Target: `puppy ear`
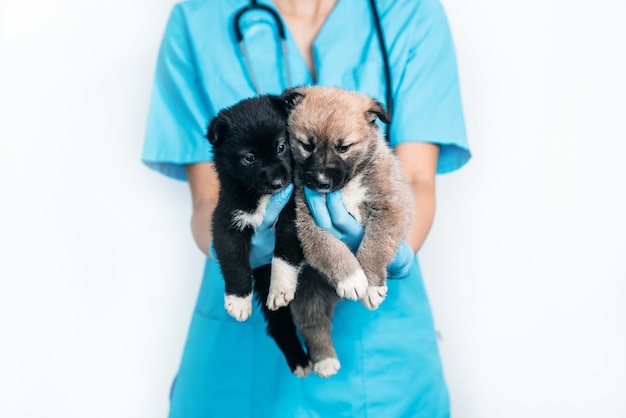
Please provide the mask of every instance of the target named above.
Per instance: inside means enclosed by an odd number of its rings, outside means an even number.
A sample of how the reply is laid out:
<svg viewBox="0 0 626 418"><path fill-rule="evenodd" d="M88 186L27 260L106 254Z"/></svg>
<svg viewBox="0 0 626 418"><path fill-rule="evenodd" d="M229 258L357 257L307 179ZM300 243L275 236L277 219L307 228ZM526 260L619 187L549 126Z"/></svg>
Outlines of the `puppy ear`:
<svg viewBox="0 0 626 418"><path fill-rule="evenodd" d="M302 90L298 88L293 88L284 91L281 95L280 98L284 104L285 108L289 111L293 109L296 105L300 103L305 96Z"/></svg>
<svg viewBox="0 0 626 418"><path fill-rule="evenodd" d="M206 137L213 146L217 146L221 141L226 134L230 126L230 122L227 117L220 113L212 119L209 125L208 130Z"/></svg>
<svg viewBox="0 0 626 418"><path fill-rule="evenodd" d="M273 107L283 115L287 118L289 109L287 107L285 100L283 100L282 96L272 95L267 95L268 98Z"/></svg>
<svg viewBox="0 0 626 418"><path fill-rule="evenodd" d="M383 123L387 124L391 123L389 116L386 111L384 107L381 103L377 101L373 101L373 102L369 110L364 113L369 123L375 122L376 118L380 119Z"/></svg>

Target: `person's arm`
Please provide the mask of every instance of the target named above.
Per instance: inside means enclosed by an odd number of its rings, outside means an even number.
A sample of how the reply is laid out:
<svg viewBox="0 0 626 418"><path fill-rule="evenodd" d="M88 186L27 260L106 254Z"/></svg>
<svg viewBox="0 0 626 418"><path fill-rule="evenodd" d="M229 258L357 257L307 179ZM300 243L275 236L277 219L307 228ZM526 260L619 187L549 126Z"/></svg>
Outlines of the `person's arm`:
<svg viewBox="0 0 626 418"><path fill-rule="evenodd" d="M209 245L212 240L212 216L218 201L219 183L216 172L212 163L202 162L203 163L190 164L185 166L185 170L191 191L193 207L191 221L192 234L196 243L202 252L210 258Z"/></svg>
<svg viewBox="0 0 626 418"><path fill-rule="evenodd" d="M408 142L399 144L395 148L396 154L401 163L410 182L414 197L416 210L414 224L412 231L405 240L412 248L416 252L420 250L430 230L434 219L435 209L435 177L437 164L439 153L439 146L435 144L419 142Z"/></svg>

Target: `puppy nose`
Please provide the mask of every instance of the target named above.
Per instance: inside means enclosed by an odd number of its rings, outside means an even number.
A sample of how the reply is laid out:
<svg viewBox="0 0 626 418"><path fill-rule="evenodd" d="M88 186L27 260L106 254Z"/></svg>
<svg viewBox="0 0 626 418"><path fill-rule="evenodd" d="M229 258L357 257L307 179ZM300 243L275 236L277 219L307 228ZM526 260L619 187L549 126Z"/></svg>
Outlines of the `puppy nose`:
<svg viewBox="0 0 626 418"><path fill-rule="evenodd" d="M321 191L324 190L328 190L331 188L332 184L330 180L326 176L322 175L318 175L315 182L316 186L317 189Z"/></svg>
<svg viewBox="0 0 626 418"><path fill-rule="evenodd" d="M275 179L271 182L270 186L272 189L277 190L283 187L285 183L284 179Z"/></svg>
<svg viewBox="0 0 626 418"><path fill-rule="evenodd" d="M321 191L322 190L328 190L331 188L331 184L328 182L318 182L317 185L317 189Z"/></svg>

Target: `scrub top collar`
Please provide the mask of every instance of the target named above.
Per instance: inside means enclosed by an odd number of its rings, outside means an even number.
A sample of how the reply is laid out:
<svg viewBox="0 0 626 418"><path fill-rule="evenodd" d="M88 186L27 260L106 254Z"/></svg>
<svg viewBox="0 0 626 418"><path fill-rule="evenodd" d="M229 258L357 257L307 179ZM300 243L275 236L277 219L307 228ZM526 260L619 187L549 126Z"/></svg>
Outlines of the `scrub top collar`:
<svg viewBox="0 0 626 418"><path fill-rule="evenodd" d="M336 63L344 61L346 51L340 48L341 44L338 40L345 32L373 30L373 23L368 13L367 2L362 1L352 2L345 0L338 0L314 39L312 46L313 60L318 77L315 81L310 71L287 23L283 21L284 25L287 44L287 51L291 73L292 86L283 86L286 88L304 84L337 84L337 80L333 73L337 72ZM266 18L267 12L261 12L255 17L243 19L242 28L245 43L253 43L254 31L253 26ZM272 0L261 0L257 2L268 6L279 12ZM351 26L349 22L354 20L356 15L359 19L364 18L363 24ZM278 47L279 39L276 33L275 40ZM253 46L249 46L251 51Z"/></svg>

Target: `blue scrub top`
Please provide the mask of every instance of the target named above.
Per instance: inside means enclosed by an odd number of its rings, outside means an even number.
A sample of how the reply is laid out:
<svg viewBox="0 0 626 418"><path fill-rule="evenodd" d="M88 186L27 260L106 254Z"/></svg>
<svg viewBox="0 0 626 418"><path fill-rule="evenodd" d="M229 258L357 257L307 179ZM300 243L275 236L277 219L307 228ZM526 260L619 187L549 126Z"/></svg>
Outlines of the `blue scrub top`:
<svg viewBox="0 0 626 418"><path fill-rule="evenodd" d="M377 311L369 312L359 302L341 301L337 307L333 324L333 336L342 367L336 376L325 380L313 375L302 380L292 376L279 350L266 334L261 313L257 308L249 320L238 324L223 308L224 283L216 263L209 258L172 397L170 417L444 417L449 415L447 391L443 377L429 305L416 257L409 279L389 282L388 297ZM184 164L212 161L212 150L205 136L210 119L221 109L256 94L234 36L233 19L237 10L249 3L245 0L195 0L177 4L171 13L159 54L142 159L146 165L170 177L185 180ZM454 50L445 14L438 0L382 0L377 2L391 62L395 106L391 127L391 146L404 142L429 142L441 145L437 173L451 172L463 166L470 157L465 131ZM368 2L361 0L339 0L314 42L313 51L319 85L332 85L369 94L384 104L385 92L383 64ZM254 73L264 93L279 94L287 87L280 46L271 16L262 12L248 12L241 24ZM314 83L292 36L288 32L288 57L293 86Z"/></svg>

